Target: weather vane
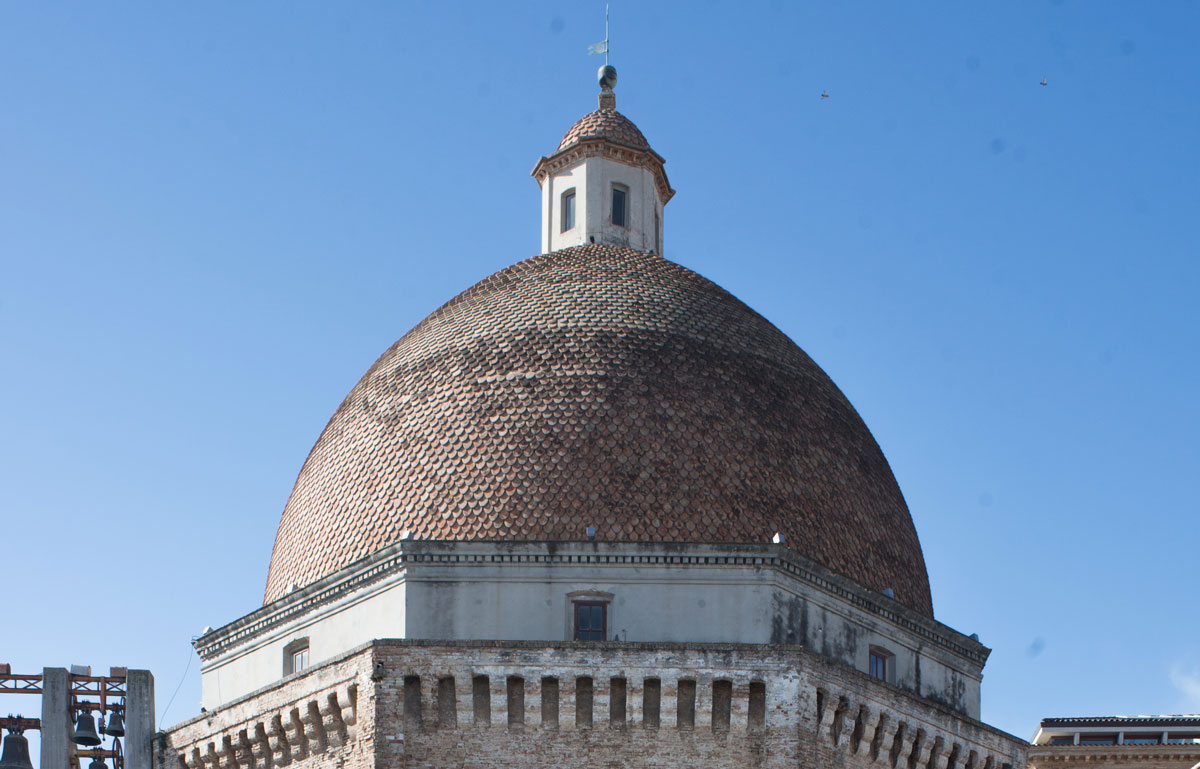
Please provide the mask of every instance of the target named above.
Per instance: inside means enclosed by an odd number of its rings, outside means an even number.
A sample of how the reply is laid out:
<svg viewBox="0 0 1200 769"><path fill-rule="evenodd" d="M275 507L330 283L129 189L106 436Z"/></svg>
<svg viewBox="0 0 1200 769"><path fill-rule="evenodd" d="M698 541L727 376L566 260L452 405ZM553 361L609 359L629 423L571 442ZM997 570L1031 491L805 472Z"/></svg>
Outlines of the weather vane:
<svg viewBox="0 0 1200 769"><path fill-rule="evenodd" d="M605 24L605 39L601 42L589 46L588 51L588 55L599 54L603 53L605 56L605 65L609 65L609 7L606 3Z"/></svg>

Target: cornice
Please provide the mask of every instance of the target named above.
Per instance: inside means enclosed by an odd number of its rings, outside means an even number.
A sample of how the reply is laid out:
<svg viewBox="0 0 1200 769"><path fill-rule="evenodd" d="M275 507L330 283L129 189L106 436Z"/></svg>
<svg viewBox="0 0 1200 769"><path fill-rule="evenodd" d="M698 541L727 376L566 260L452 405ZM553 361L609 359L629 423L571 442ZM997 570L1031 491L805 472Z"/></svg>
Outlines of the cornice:
<svg viewBox="0 0 1200 769"><path fill-rule="evenodd" d="M1085 762L1091 763L1110 762L1127 765L1132 762L1148 762L1181 761L1189 767L1200 761L1200 745L1124 745L1090 746L1064 745L1060 746L1040 745L1032 745L1028 751L1031 762L1035 759L1041 764L1046 763Z"/></svg>
<svg viewBox="0 0 1200 769"><path fill-rule="evenodd" d="M404 576L408 569L422 565L484 566L505 565L572 566L669 566L771 569L832 595L861 610L880 617L913 634L983 667L991 651L985 646L882 595L875 594L780 545L686 543L505 542L409 540L379 551L302 589L293 592L193 641L201 660L210 661L291 620L337 602L370 585L390 577Z"/></svg>
<svg viewBox="0 0 1200 769"><path fill-rule="evenodd" d="M631 146L598 135L581 138L567 147L547 157L541 157L530 174L542 185L549 177L588 158L601 157L632 166L645 168L652 172L661 201L664 206L676 193L670 186L664 167L665 160L651 149Z"/></svg>
<svg viewBox="0 0 1200 769"><path fill-rule="evenodd" d="M193 645L202 660L206 661L246 642L263 632L336 601L344 596L401 571L406 561L403 543L373 554L310 585L292 592L240 618L195 639Z"/></svg>

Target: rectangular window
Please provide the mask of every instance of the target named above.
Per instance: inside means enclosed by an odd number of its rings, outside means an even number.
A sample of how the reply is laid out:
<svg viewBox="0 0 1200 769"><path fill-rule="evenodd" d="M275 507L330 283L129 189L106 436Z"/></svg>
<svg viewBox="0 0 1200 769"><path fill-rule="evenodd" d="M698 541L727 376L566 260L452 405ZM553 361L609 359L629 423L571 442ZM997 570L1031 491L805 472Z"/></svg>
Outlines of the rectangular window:
<svg viewBox="0 0 1200 769"><path fill-rule="evenodd" d="M418 728L422 725L421 690L421 679L417 676L405 676L403 683L403 718L406 725L410 728Z"/></svg>
<svg viewBox="0 0 1200 769"><path fill-rule="evenodd" d="M643 721L646 728L658 728L660 724L661 692L661 680L652 678L644 680L643 687Z"/></svg>
<svg viewBox="0 0 1200 769"><path fill-rule="evenodd" d="M438 710L438 727L442 729L451 729L457 727L457 707L455 685L455 679L451 677L444 677L439 679L437 700Z"/></svg>
<svg viewBox="0 0 1200 769"><path fill-rule="evenodd" d="M1117 734L1104 734L1100 735L1094 734L1081 734L1078 745L1091 745L1095 746L1104 745L1113 745L1117 744Z"/></svg>
<svg viewBox="0 0 1200 769"><path fill-rule="evenodd" d="M611 220L614 225L623 227L627 227L627 189L620 186L614 185L612 192L612 215Z"/></svg>
<svg viewBox="0 0 1200 769"><path fill-rule="evenodd" d="M301 637L291 641L284 646L282 657L282 672L284 676L302 672L309 667L310 655L310 646L308 637Z"/></svg>
<svg viewBox="0 0 1200 769"><path fill-rule="evenodd" d="M625 678L615 677L610 680L610 726L619 727L626 725L627 707L627 682Z"/></svg>
<svg viewBox="0 0 1200 769"><path fill-rule="evenodd" d="M1156 745L1160 744L1161 734L1130 734L1126 733L1123 738L1123 744L1128 745Z"/></svg>
<svg viewBox="0 0 1200 769"><path fill-rule="evenodd" d="M585 641L601 641L606 639L606 615L607 603L599 601L575 601L574 606L574 639Z"/></svg>
<svg viewBox="0 0 1200 769"><path fill-rule="evenodd" d="M727 680L717 680L713 682L712 717L712 728L713 732L729 731L731 720L732 688L732 682Z"/></svg>
<svg viewBox="0 0 1200 769"><path fill-rule="evenodd" d="M542 726L549 728L557 728L559 723L559 680L554 677L543 677L541 684L541 708Z"/></svg>
<svg viewBox="0 0 1200 769"><path fill-rule="evenodd" d="M695 719L696 691L696 680L691 680L679 680L677 684L677 719L676 723L678 729L694 729Z"/></svg>
<svg viewBox="0 0 1200 769"><path fill-rule="evenodd" d="M576 728L580 729L593 727L593 679L589 677L578 677L576 681L575 693L576 719Z"/></svg>
<svg viewBox="0 0 1200 769"><path fill-rule="evenodd" d="M474 725L478 727L489 727L491 720L491 709L490 678L484 674L473 678L472 683L472 690L474 721Z"/></svg>
<svg viewBox="0 0 1200 769"><path fill-rule="evenodd" d="M561 204L561 231L565 232L575 227L576 192L573 188L563 193Z"/></svg>
<svg viewBox="0 0 1200 769"><path fill-rule="evenodd" d="M510 728L521 727L525 724L524 701L524 678L516 676L509 676L507 680L507 720Z"/></svg>
<svg viewBox="0 0 1200 769"><path fill-rule="evenodd" d="M751 681L749 687L748 718L748 724L750 732L761 732L764 727L766 706L765 683L760 681Z"/></svg>
<svg viewBox="0 0 1200 769"><path fill-rule="evenodd" d="M1049 744L1053 746L1074 745L1074 735L1066 735L1064 736L1057 736L1051 737Z"/></svg>
<svg viewBox="0 0 1200 769"><path fill-rule="evenodd" d="M891 655L880 649L872 648L869 653L869 665L868 672L871 677L885 682L889 680L889 673L888 669L890 662Z"/></svg>

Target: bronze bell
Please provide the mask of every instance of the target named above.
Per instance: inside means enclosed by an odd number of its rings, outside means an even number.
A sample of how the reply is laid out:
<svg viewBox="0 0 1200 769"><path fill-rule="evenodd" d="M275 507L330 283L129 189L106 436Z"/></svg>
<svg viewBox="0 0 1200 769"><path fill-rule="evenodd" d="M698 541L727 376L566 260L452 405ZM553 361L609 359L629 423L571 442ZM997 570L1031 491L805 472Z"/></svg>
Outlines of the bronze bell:
<svg viewBox="0 0 1200 769"><path fill-rule="evenodd" d="M110 715L107 724L103 730L106 735L117 737L121 737L125 735L125 728L124 730L122 715L120 711L113 711Z"/></svg>
<svg viewBox="0 0 1200 769"><path fill-rule="evenodd" d="M102 741L96 729L94 719L89 711L81 711L77 719L75 729L71 737L72 741L80 745L92 747L100 745Z"/></svg>
<svg viewBox="0 0 1200 769"><path fill-rule="evenodd" d="M2 754L0 754L0 769L33 769L29 752L28 741L19 730L10 730L9 734L4 737Z"/></svg>
<svg viewBox="0 0 1200 769"><path fill-rule="evenodd" d="M102 758L98 756L96 756L89 765L89 769L108 769Z"/></svg>

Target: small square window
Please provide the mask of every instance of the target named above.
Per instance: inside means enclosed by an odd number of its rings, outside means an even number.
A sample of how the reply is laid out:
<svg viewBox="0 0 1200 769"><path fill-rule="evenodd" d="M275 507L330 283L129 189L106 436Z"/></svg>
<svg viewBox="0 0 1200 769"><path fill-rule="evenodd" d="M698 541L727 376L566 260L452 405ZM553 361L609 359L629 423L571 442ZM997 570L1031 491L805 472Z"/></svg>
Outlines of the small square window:
<svg viewBox="0 0 1200 769"><path fill-rule="evenodd" d="M627 189L620 186L614 186L612 192L612 215L611 220L614 225L623 227L627 227Z"/></svg>
<svg viewBox="0 0 1200 769"><path fill-rule="evenodd" d="M563 193L561 207L561 231L565 232L575 227L576 199L576 193L574 189L570 189Z"/></svg>
<svg viewBox="0 0 1200 769"><path fill-rule="evenodd" d="M289 675L301 672L309 667L309 639L305 637L294 640L286 645L283 650L283 675Z"/></svg>
<svg viewBox="0 0 1200 769"><path fill-rule="evenodd" d="M574 639L586 641L602 641L606 639L607 611L607 603L600 601L575 601L574 606Z"/></svg>
<svg viewBox="0 0 1200 769"><path fill-rule="evenodd" d="M869 661L868 672L871 677L885 682L889 680L889 670L892 655L881 649L875 648L871 648L869 654Z"/></svg>

